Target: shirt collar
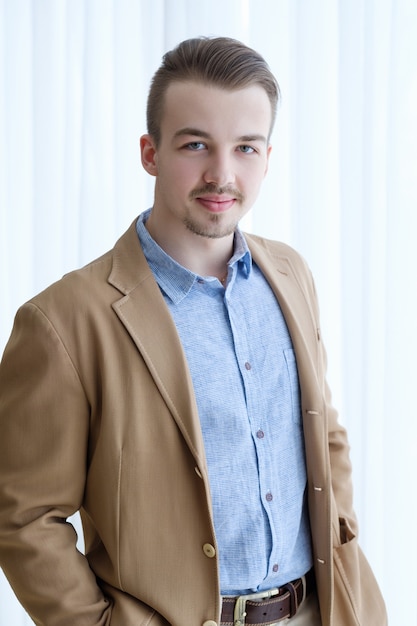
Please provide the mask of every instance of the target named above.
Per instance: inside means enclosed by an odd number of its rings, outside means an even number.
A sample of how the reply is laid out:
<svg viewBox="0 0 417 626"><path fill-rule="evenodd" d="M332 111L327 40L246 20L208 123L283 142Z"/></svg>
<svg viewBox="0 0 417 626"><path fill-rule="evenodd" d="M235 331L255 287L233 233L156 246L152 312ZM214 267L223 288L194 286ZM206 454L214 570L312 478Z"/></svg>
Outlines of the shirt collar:
<svg viewBox="0 0 417 626"><path fill-rule="evenodd" d="M175 304L179 303L183 298L187 296L196 281L202 280L210 280L210 278L200 276L192 272L178 263L163 250L152 238L145 226L146 221L150 214L151 208L139 215L136 225L137 234L147 261L159 286L171 300ZM252 258L243 234L238 227L235 232L233 254L227 265L232 268L234 275L238 270L246 279L250 276L252 265Z"/></svg>

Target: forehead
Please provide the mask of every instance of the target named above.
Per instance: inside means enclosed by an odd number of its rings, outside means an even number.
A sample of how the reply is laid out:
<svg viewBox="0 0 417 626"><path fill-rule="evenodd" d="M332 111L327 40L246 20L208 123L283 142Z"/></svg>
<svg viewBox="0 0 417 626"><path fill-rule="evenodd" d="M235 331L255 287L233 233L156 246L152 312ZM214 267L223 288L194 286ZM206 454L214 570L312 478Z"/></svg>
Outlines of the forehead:
<svg viewBox="0 0 417 626"><path fill-rule="evenodd" d="M186 81L188 82L172 82L165 93L161 124L162 135L173 135L183 128L199 128L210 134L233 134L237 136L254 134L268 136L272 120L272 108L267 94L263 88L256 84L239 89L229 90L199 82Z"/></svg>

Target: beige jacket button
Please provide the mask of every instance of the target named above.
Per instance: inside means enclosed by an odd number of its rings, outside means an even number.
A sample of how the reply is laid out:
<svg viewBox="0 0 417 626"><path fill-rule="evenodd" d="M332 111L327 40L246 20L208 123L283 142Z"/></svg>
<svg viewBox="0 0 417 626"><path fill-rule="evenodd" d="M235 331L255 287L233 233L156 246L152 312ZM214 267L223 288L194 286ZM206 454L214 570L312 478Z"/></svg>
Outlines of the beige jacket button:
<svg viewBox="0 0 417 626"><path fill-rule="evenodd" d="M207 543L203 545L203 549L204 553L207 557L211 558L215 557L216 553L215 549L211 544Z"/></svg>
<svg viewBox="0 0 417 626"><path fill-rule="evenodd" d="M207 620L209 621L205 621L202 626L218 626L216 622L211 620Z"/></svg>

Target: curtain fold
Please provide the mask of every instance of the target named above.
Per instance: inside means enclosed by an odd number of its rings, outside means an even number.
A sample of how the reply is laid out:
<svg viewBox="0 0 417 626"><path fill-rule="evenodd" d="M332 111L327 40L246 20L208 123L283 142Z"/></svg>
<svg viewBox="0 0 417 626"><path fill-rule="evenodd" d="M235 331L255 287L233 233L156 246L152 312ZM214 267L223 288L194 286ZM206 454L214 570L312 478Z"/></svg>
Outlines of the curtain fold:
<svg viewBox="0 0 417 626"><path fill-rule="evenodd" d="M360 541L376 573L387 601L391 626L417 623L417 607L415 603L417 547L405 523L415 520L417 504L408 487L417 470L417 459L414 450L417 433L413 411L414 356L417 352L416 246L414 241L417 224L417 3L413 0L315 0L198 0L0 0L0 265L1 297L0 352L8 339L16 307L65 273L95 258L111 247L137 214L152 204L153 181L141 168L138 141L145 128L145 108L150 79L166 50L188 36L227 35L243 40L264 54L281 84L282 100L274 133L270 170L257 204L242 225L248 230L292 244L305 256L315 275L322 313L322 329L329 355L330 381L343 423L348 427L352 449L356 508L361 528ZM19 626L32 623L16 601L4 577L0 577L0 626Z"/></svg>

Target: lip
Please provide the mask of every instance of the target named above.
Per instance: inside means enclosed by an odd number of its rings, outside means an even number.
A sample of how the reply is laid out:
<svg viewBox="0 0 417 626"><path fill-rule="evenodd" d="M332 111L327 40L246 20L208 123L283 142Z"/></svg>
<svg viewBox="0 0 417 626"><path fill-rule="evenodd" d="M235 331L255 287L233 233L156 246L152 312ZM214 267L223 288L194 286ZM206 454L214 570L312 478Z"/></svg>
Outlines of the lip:
<svg viewBox="0 0 417 626"><path fill-rule="evenodd" d="M208 211L215 213L219 213L224 212L228 210L233 207L236 201L235 197L213 196L201 196L197 198L198 202L204 206Z"/></svg>

